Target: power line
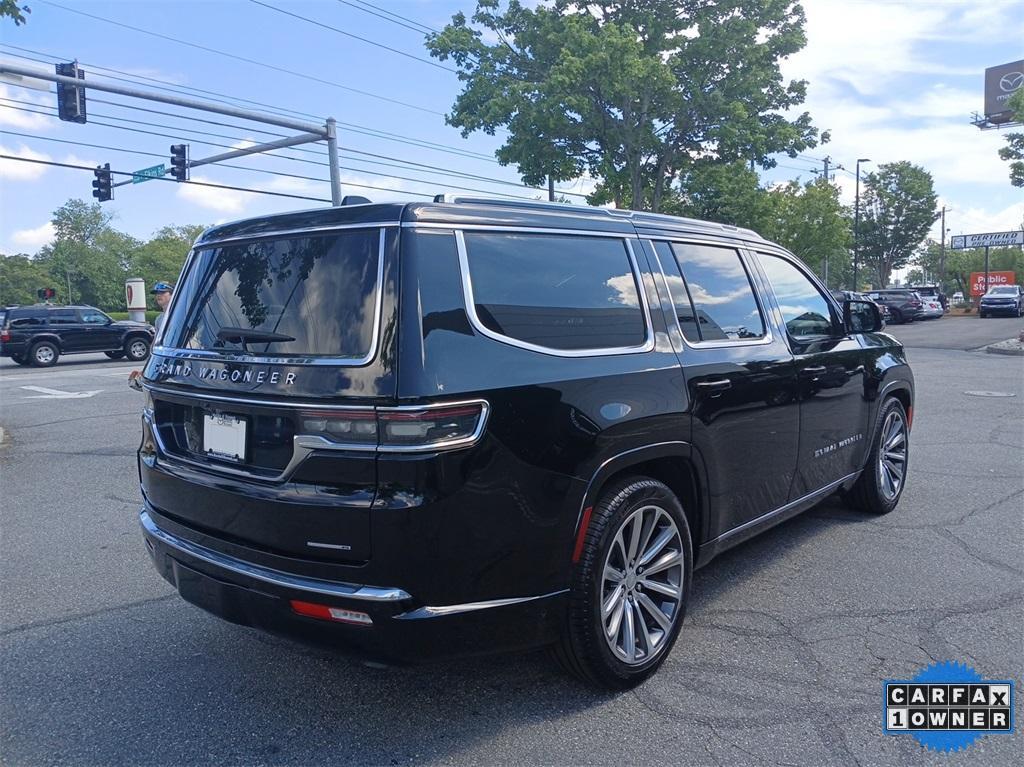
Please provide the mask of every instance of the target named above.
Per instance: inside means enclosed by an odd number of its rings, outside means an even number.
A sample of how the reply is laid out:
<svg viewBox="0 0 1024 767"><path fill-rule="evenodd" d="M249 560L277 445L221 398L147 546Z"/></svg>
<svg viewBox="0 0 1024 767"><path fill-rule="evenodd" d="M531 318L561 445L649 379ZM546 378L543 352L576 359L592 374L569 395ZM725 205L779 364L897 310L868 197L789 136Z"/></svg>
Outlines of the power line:
<svg viewBox="0 0 1024 767"><path fill-rule="evenodd" d="M353 160L371 165L408 170L427 170L440 175L541 192L546 190L519 183L480 175L445 169L438 166L387 156L352 148L346 148L338 155L343 159ZM160 133L103 122L94 118L109 119L137 125L182 131L182 127L138 120L99 113L90 113L90 122L95 125L179 140L191 141L209 146L231 149L237 146L193 138L195 134L236 141L245 141L246 137L229 135L188 128L186 132L170 134ZM30 109L25 106L7 108L48 117L56 117L56 108L16 99L0 97L0 101L36 107L46 110ZM381 173L365 168L342 167L342 169L396 178L403 180L431 183L422 179L417 179ZM327 162L318 162L294 157L273 151L263 153L281 159L304 162L326 167ZM295 151L323 158L324 152L298 147L292 147L282 151ZM556 190L565 195L586 198L584 194L562 190ZM278 138L286 135L267 131L258 131ZM376 159L364 160L350 154L362 155ZM486 191L467 188L461 188L465 191ZM225 164L220 164L224 167L242 167ZM235 127L244 130L241 126L228 126ZM92 100L111 103L97 99Z"/></svg>
<svg viewBox="0 0 1024 767"><path fill-rule="evenodd" d="M445 113L430 109L340 84L340 83L253 59L159 33L62 5L51 0L38 0L46 4L69 12L163 40L234 60L325 85L435 115L443 117Z"/></svg>
<svg viewBox="0 0 1024 767"><path fill-rule="evenodd" d="M240 187L209 182L189 181L179 181L170 178L155 177L151 179L156 180L214 188L226 190L237 191L330 203L330 199L311 197L309 196ZM90 166L85 166L48 160L20 157L12 155L0 154L0 159L24 162L85 171L93 172L97 169ZM108 170L109 174L123 176L134 176L135 172Z"/></svg>
<svg viewBox="0 0 1024 767"><path fill-rule="evenodd" d="M252 3L317 26L360 41L422 63L456 74L459 71L437 62L417 56L407 52L379 43L319 21L271 5L260 0L248 0Z"/></svg>
<svg viewBox="0 0 1024 767"><path fill-rule="evenodd" d="M397 134L352 123L338 121L337 125L359 134L405 144L431 150L484 161L496 164L500 164L493 156L456 147ZM212 91L205 91L201 89L190 89L198 93L225 96ZM80 62L85 66L92 68L107 69L98 65L85 62ZM153 78L144 78L163 85L174 87L164 81ZM239 101L262 106L259 102L253 102L240 98ZM13 48L20 50L28 50L4 44L0 44L0 47ZM24 56L16 57L38 62L39 60ZM135 82L130 79L111 77L111 79ZM42 53L42 55L59 58L50 54ZM177 92L188 93L188 88ZM134 108L127 105L120 105L126 108ZM296 114L304 115L306 113L296 112ZM169 114L164 111L160 114Z"/></svg>
<svg viewBox="0 0 1024 767"><path fill-rule="evenodd" d="M406 28L423 35L433 33L438 31L430 27L369 3L356 4L345 0L337 0L337 2L363 12L385 20L389 22Z"/></svg>

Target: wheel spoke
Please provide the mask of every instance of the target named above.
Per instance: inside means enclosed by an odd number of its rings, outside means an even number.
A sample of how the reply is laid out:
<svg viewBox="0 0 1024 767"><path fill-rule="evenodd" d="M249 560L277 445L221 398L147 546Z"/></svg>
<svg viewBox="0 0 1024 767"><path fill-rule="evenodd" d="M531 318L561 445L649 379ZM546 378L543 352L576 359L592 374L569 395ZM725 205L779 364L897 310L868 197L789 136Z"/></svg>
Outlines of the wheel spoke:
<svg viewBox="0 0 1024 767"><path fill-rule="evenodd" d="M632 663L635 661L635 635L634 616L632 606L627 600L623 606L624 619L623 644L623 649L626 655L627 662Z"/></svg>
<svg viewBox="0 0 1024 767"><path fill-rule="evenodd" d="M639 544L642 520L642 515L635 515L632 519L632 523L629 542L627 564L635 560Z"/></svg>
<svg viewBox="0 0 1024 767"><path fill-rule="evenodd" d="M682 562L682 557L679 551L672 550L667 552L650 565L645 571L645 575L649 576L667 569L671 567L680 565Z"/></svg>
<svg viewBox="0 0 1024 767"><path fill-rule="evenodd" d="M889 417L889 422L887 428L886 444L887 444L894 440L902 432L902 422L894 412Z"/></svg>
<svg viewBox="0 0 1024 767"><path fill-rule="evenodd" d="M638 603L658 624L663 631L667 634L671 628L672 622L650 598L645 595L641 594L639 598Z"/></svg>
<svg viewBox="0 0 1024 767"><path fill-rule="evenodd" d="M882 473L884 482L886 487L885 490L888 497L894 496L896 491L894 482L888 467L884 464L882 464Z"/></svg>
<svg viewBox="0 0 1024 767"><path fill-rule="evenodd" d="M885 445L885 449L892 450L904 443L904 434L902 428L897 434L886 441Z"/></svg>
<svg viewBox="0 0 1024 767"><path fill-rule="evenodd" d="M886 459L896 462L903 463L905 462L905 455L901 452L893 451L889 450L884 453Z"/></svg>
<svg viewBox="0 0 1024 767"><path fill-rule="evenodd" d="M884 461L885 465L889 472L897 481L902 479L903 474L899 467L892 461L888 460Z"/></svg>
<svg viewBox="0 0 1024 767"><path fill-rule="evenodd" d="M603 606L603 615L607 619L618 606L624 596L625 588L620 583L605 600Z"/></svg>
<svg viewBox="0 0 1024 767"><path fill-rule="evenodd" d="M625 573L609 564L606 564L604 572L604 579L618 585L625 577Z"/></svg>
<svg viewBox="0 0 1024 767"><path fill-rule="evenodd" d="M665 546L670 541L675 537L676 533L674 527L669 526L658 534L654 540L646 549L638 562L638 566L645 566L657 556Z"/></svg>
<svg viewBox="0 0 1024 767"><path fill-rule="evenodd" d="M643 641L645 657L650 657L653 652L653 641L649 629L638 604L632 608L636 611L634 623L640 627L640 635Z"/></svg>
<svg viewBox="0 0 1024 767"><path fill-rule="evenodd" d="M677 600L680 596L681 590L677 587L664 583L647 579L642 579L638 582L644 589L664 595Z"/></svg>
<svg viewBox="0 0 1024 767"><path fill-rule="evenodd" d="M617 548L621 554L623 567L627 566L628 564L623 536L623 531L620 529L613 542L609 556L609 562L612 554L614 554Z"/></svg>
<svg viewBox="0 0 1024 767"><path fill-rule="evenodd" d="M607 636L613 641L617 641L622 621L623 613L622 605L626 604L624 599L617 602L610 616L606 629Z"/></svg>
<svg viewBox="0 0 1024 767"><path fill-rule="evenodd" d="M661 514L660 510L655 510L649 514L645 511L643 518L644 522L637 553L639 555L646 551L652 535L657 526Z"/></svg>

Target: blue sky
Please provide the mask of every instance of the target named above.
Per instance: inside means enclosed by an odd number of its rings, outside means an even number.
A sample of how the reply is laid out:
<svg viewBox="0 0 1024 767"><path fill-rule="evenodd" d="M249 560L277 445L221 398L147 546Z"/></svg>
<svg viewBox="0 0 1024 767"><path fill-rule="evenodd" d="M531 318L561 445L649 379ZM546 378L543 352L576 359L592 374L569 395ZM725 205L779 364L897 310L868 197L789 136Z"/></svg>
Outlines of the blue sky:
<svg viewBox="0 0 1024 767"><path fill-rule="evenodd" d="M329 81L316 82L164 40L72 12L45 0L35 0L27 26L0 21L0 60L32 65L77 58L92 79L103 66L141 77L262 102L277 108L339 119L345 192L375 199L418 199L459 186L531 196L536 192L373 163L410 161L515 182L516 172L490 160L502 139L480 134L464 139L442 119L460 89L454 73L359 41L244 0L201 2L56 0L62 6ZM952 234L1016 228L1024 219L1024 192L1008 185L1006 166L995 154L1004 141L997 131L980 132L969 123L971 111L981 110L984 68L1024 58L1024 0L896 0L808 0L808 47L783 64L786 76L810 80L807 108L819 127L832 131L832 142L795 159L783 157L766 182L809 178L825 155L848 170L835 173L845 198L852 203L854 159L865 156L877 163L909 159L933 173ZM282 130L209 115L195 115L229 124L225 127L193 122L183 110L91 92L88 125L77 125L11 107L52 112L56 95L0 85L0 152L89 166L109 161L113 169L133 170L164 162L173 138L121 130L97 124L132 119L171 127L133 126L156 133L188 135L193 159L225 150L200 143L199 130L226 135L204 139L226 145L269 138L254 129ZM274 211L314 206L319 203L151 181L116 190L114 201L106 204L121 229L141 238L168 224L211 223ZM50 213L70 197L91 198L91 174L0 160L0 253L34 252L51 238ZM265 156L234 161L245 169L210 167L194 170L193 179L316 197L330 197L327 182L258 173L252 168L327 179L322 152L283 152L305 162ZM427 59L420 34L338 1L261 1ZM472 0L373 0L373 4L438 29L458 10L472 12ZM366 135L366 129L445 146L456 153ZM99 98L184 115L176 118L97 102ZM591 187L586 179L560 185L565 190L588 191ZM105 149L58 143L51 139L102 145ZM395 191L369 190L356 183Z"/></svg>

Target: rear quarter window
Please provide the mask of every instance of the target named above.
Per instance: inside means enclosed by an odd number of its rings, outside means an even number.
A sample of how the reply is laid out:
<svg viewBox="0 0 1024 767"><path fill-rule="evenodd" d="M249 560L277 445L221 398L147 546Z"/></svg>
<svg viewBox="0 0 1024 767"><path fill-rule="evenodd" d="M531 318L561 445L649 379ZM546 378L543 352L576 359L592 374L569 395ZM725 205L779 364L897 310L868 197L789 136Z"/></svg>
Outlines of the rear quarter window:
<svg viewBox="0 0 1024 767"><path fill-rule="evenodd" d="M464 232L462 257L477 323L492 334L524 344L545 349L570 352L627 350L642 347L647 339L647 325L634 266L624 240L610 237L487 232Z"/></svg>

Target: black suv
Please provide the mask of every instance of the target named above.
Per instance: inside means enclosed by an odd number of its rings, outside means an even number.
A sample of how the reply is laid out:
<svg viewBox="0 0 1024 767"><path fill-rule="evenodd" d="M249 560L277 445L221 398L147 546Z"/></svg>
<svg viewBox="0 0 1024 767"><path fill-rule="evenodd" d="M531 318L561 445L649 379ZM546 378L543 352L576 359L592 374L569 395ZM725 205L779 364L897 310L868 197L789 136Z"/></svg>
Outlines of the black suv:
<svg viewBox="0 0 1024 767"><path fill-rule="evenodd" d="M902 289L873 290L867 294L872 301L888 307L892 322L898 324L909 323L924 316L923 301L914 291Z"/></svg>
<svg viewBox="0 0 1024 767"><path fill-rule="evenodd" d="M139 363L148 358L154 335L153 327L145 323L114 320L101 311L91 306L65 306L36 305L0 308L0 356L7 356L20 365L53 366L62 354L105 352L112 359L126 358Z"/></svg>
<svg viewBox="0 0 1024 767"><path fill-rule="evenodd" d="M432 203L359 205L266 217L216 226L196 240L144 377L145 400L139 460L144 539L157 569L185 599L230 621L401 661L549 644L568 669L601 685L620 689L640 682L664 660L680 629L695 569L717 554L840 491L854 506L879 515L896 507L906 482L914 384L901 344L882 332L878 308L870 302L837 303L801 261L749 230L673 217L570 206L443 198Z"/></svg>

